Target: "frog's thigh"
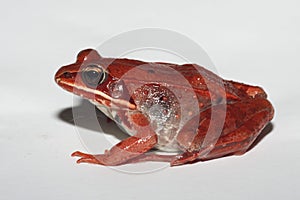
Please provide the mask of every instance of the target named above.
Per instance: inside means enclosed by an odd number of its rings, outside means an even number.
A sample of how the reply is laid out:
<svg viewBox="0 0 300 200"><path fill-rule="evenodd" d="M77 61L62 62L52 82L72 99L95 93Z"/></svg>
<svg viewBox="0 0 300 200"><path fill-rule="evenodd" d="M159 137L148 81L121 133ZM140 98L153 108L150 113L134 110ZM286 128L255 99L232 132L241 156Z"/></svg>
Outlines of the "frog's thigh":
<svg viewBox="0 0 300 200"><path fill-rule="evenodd" d="M237 129L226 135L219 138L218 142L216 143L215 148L203 159L210 159L219 157L231 154L240 155L244 154L248 149L249 147L255 140L265 126L267 122L264 122L267 116L268 116L268 112L267 111L263 111L261 112L256 114L243 125ZM261 122L258 121L261 120Z"/></svg>
<svg viewBox="0 0 300 200"><path fill-rule="evenodd" d="M207 155L207 158L214 158L230 154L240 155L245 153L261 132L266 125L272 118L274 113L273 108L268 100L259 98L260 99L252 99L247 102L240 102L227 106L227 115L226 120L230 122L230 123L224 125L223 131L222 135L217 142L214 149ZM237 120L227 119L232 113L237 119L236 112L242 117ZM225 132L229 130L229 132Z"/></svg>
<svg viewBox="0 0 300 200"><path fill-rule="evenodd" d="M206 147L201 147L201 143L203 142L203 128L204 126L206 131L211 121L207 118L211 116L206 114L210 112L210 109L200 114L207 117L202 120L200 121L202 128L200 126L198 133L193 136L192 146L186 147L186 152L171 162L171 165L178 165L198 159L203 159L203 160L216 158L230 154L240 154L245 152L254 141L268 122L273 118L273 109L270 103L264 99L250 99L247 101L239 102L232 104L228 104L226 110L226 116L225 121L221 135L216 144L206 145ZM222 109L222 106L218 106L213 109ZM182 132L179 134L183 135L190 134ZM183 139L178 141L183 144L187 142L182 143ZM213 145L212 149L208 148Z"/></svg>

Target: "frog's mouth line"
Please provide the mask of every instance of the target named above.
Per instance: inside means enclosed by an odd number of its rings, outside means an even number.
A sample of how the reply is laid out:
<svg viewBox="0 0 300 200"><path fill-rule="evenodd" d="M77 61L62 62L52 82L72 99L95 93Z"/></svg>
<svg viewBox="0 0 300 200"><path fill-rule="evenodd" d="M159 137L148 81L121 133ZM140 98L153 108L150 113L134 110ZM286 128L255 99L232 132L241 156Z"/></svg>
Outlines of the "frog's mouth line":
<svg viewBox="0 0 300 200"><path fill-rule="evenodd" d="M115 99L104 93L100 91L93 89L85 87L80 86L73 83L66 82L60 79L57 79L57 83L60 84L62 84L68 86L72 88L76 88L77 90L86 92L92 94L100 96L106 100L118 105L124 106L129 109L134 110L132 109L136 109L136 105L133 104L125 100L121 99ZM79 94L79 96L83 96L81 95Z"/></svg>

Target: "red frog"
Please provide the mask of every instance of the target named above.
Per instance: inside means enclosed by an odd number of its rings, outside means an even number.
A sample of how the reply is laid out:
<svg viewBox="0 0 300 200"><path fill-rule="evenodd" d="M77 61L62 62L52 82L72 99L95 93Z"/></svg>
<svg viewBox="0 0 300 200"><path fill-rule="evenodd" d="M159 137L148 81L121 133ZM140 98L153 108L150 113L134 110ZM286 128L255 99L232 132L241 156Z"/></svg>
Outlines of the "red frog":
<svg viewBox="0 0 300 200"><path fill-rule="evenodd" d="M59 86L68 91L87 99L94 104L105 114L119 125L126 132L131 136L122 141L103 154L92 155L76 151L71 155L78 157L77 163L90 163L111 166L147 161L158 161L169 162L173 166L212 159L230 155L240 155L246 152L265 126L273 119L274 110L270 102L266 99L267 95L262 88L232 81L224 80L212 72L196 64L187 64L181 65L156 62L146 62L122 58L115 59L101 57L96 50L87 49L80 52L75 63L60 68L55 75L55 80ZM176 152L176 155L164 155L149 151L156 148L163 151Z"/></svg>

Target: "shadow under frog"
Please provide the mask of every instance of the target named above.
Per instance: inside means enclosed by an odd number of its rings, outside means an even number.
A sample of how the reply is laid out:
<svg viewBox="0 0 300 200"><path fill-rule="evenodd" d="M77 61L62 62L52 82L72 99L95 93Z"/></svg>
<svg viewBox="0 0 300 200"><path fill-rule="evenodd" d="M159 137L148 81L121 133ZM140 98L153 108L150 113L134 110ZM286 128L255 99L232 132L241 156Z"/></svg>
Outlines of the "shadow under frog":
<svg viewBox="0 0 300 200"><path fill-rule="evenodd" d="M113 135L116 139L121 140L123 140L129 136L121 130L115 122L111 120L106 116L87 100L83 99L80 99L78 105L64 109L58 112L57 117L61 120L72 125L87 129L95 132L101 134L106 134Z"/></svg>

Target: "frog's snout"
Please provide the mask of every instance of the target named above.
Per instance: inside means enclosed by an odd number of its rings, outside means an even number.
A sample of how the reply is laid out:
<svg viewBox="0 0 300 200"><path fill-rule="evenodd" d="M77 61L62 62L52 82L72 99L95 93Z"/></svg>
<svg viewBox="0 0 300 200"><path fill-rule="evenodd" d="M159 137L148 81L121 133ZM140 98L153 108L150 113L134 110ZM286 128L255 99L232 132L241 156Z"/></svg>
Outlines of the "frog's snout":
<svg viewBox="0 0 300 200"><path fill-rule="evenodd" d="M59 81L60 83L62 79L63 80L65 81L68 80L73 79L73 75L72 73L67 71L67 72L60 73L59 70L55 75L54 80L55 78L55 80L59 85Z"/></svg>
<svg viewBox="0 0 300 200"><path fill-rule="evenodd" d="M64 66L59 69L56 73L54 77L55 81L59 84L59 82L63 81L66 82L74 82L75 79L77 75L78 69L79 71L79 66L76 64L72 64L70 65Z"/></svg>

